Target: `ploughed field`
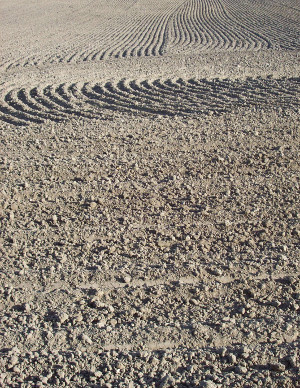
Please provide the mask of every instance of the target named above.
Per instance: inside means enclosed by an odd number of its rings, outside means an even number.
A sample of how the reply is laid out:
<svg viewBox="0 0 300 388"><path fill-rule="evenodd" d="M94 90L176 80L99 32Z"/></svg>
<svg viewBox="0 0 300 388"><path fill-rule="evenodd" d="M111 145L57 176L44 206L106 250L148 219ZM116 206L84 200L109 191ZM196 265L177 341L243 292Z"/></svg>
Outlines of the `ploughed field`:
<svg viewBox="0 0 300 388"><path fill-rule="evenodd" d="M296 0L172 0L136 1L126 0L56 1L4 0L1 5L0 108L0 386L15 387L51 386L62 387L294 387L299 383L299 218L299 83L300 7Z"/></svg>

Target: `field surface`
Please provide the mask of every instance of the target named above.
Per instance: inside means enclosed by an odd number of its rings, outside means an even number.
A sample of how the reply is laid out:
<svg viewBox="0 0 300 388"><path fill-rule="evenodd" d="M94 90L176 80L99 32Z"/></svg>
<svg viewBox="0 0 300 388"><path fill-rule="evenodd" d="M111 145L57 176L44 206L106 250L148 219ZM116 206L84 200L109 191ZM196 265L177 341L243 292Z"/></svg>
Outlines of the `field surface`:
<svg viewBox="0 0 300 388"><path fill-rule="evenodd" d="M297 0L65 0L1 0L0 11L0 386L7 387L270 387L297 387L299 374L300 220L299 112L300 106L299 50L300 46L300 6Z"/></svg>

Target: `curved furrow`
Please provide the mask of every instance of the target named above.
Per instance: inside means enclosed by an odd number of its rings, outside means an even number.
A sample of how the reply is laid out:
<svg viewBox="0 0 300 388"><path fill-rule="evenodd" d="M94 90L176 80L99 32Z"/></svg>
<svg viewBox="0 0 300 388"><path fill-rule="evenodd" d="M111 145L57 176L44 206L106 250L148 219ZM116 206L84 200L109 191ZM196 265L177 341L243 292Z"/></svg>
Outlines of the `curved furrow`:
<svg viewBox="0 0 300 388"><path fill-rule="evenodd" d="M27 63L34 57L30 56L28 57L20 57L16 60L12 62L9 62L6 67L6 70L10 70L19 67L24 67L26 62Z"/></svg>
<svg viewBox="0 0 300 388"><path fill-rule="evenodd" d="M212 38L212 42L208 49L220 49L226 47L226 40L222 31L220 34L218 29L215 25L215 18L211 16L213 8L215 4L212 5L203 0L203 4L201 1L201 7L197 8L193 6L194 13L194 17L198 25L203 25L208 32ZM200 4L196 1L192 0L192 4Z"/></svg>
<svg viewBox="0 0 300 388"><path fill-rule="evenodd" d="M42 119L59 120L59 119L61 115L56 113L51 110L45 111L41 105L37 103L37 102L30 94L26 89L22 88L22 89L18 91L17 95L19 99L19 101L22 101L23 105L27 107L32 111L32 115L33 115Z"/></svg>
<svg viewBox="0 0 300 388"><path fill-rule="evenodd" d="M59 85L58 87L51 85L50 85L43 89L43 93L44 97L51 101L51 102L57 106L57 109L62 109L66 111L67 112L72 111L73 107L73 106L67 98L65 98L61 95L60 95L59 91L62 86L63 85Z"/></svg>
<svg viewBox="0 0 300 388"><path fill-rule="evenodd" d="M242 95L243 87L239 88L239 85L236 87L233 85L217 80L213 82L205 80L189 80L188 82L192 88L194 88L196 92L201 91L203 99L205 95L208 95L207 101L209 105L213 101L217 104L223 106L227 104L228 105L237 107L246 106L249 104L249 100L245 101Z"/></svg>
<svg viewBox="0 0 300 388"><path fill-rule="evenodd" d="M216 24L218 25L219 31L226 31L228 35L232 37L232 47L236 46L240 49L252 49L263 48L263 46L266 46L270 43L264 39L260 37L259 38L255 35L249 30L245 30L244 26L239 24L229 16L220 0L216 0L216 7L219 16L216 20Z"/></svg>
<svg viewBox="0 0 300 388"><path fill-rule="evenodd" d="M4 122L11 125L18 126L27 126L28 124L28 122L19 118L16 118L12 116L8 113L7 112L6 108L0 103L0 121Z"/></svg>
<svg viewBox="0 0 300 388"><path fill-rule="evenodd" d="M92 116L84 110L81 110L81 107L76 106L79 105L76 99L69 98L68 101L63 97L64 93L63 92L63 86L59 85L58 87L49 86L43 90L44 96L50 101L57 106L57 110L61 112L62 115L67 117L70 115L79 116L83 116L93 118L96 116ZM82 106L85 108L85 105Z"/></svg>
<svg viewBox="0 0 300 388"><path fill-rule="evenodd" d="M31 88L15 88L4 93L0 100L0 119L13 125L39 124L48 120L59 121L74 117L100 118L105 117L103 113L108 111L147 114L156 114L172 116L193 116L210 113L220 114L224 112L243 107L267 108L269 105L286 109L300 109L300 78L278 79L249 78L245 80L215 79L211 80L203 79L167 79L163 80L159 79L151 81L145 79L141 81L123 79L117 82L93 83L79 83L39 86Z"/></svg>
<svg viewBox="0 0 300 388"><path fill-rule="evenodd" d="M150 25L145 29L144 33L140 42L138 50L136 50L137 54L137 56L147 56L151 55L151 49L153 45L157 31L160 27L160 23L161 17L157 16L155 16L152 20Z"/></svg>
<svg viewBox="0 0 300 388"><path fill-rule="evenodd" d="M182 45L182 47L186 47L187 46L193 41L193 37L194 33L192 28L189 28L188 14L189 14L188 10L190 3L188 2L188 3L183 5L183 10L182 12L180 8L178 11L177 22L176 31L177 29L177 45ZM194 30L197 31L197 29Z"/></svg>
<svg viewBox="0 0 300 388"><path fill-rule="evenodd" d="M181 79L179 79L174 82L172 80L168 80L164 83L164 87L168 87L170 91L175 90L177 94L179 89L180 90L193 101L194 106L199 107L203 109L204 107L209 108L212 110L216 110L223 109L224 102L222 98L220 98L219 94L215 93L206 85L202 83L201 87L196 88L191 85L188 80L184 81Z"/></svg>
<svg viewBox="0 0 300 388"><path fill-rule="evenodd" d="M178 46L180 42L185 42L187 39L187 33L186 29L181 29L177 27L181 25L180 22L180 18L182 17L182 13L178 9L172 19L171 24L169 31L169 35L173 38L171 42L169 42L169 47L174 47ZM184 35L184 37L181 36Z"/></svg>
<svg viewBox="0 0 300 388"><path fill-rule="evenodd" d="M271 43L269 39L265 35L261 34L254 30L252 24L247 19L247 24L243 23L232 16L228 9L224 5L220 0L215 0L218 4L220 11L224 16L224 23L222 23L222 28L226 28L227 25L232 27L232 29L237 30L238 34L242 41L248 41L250 50L251 49L271 48Z"/></svg>
<svg viewBox="0 0 300 388"><path fill-rule="evenodd" d="M220 40L211 29L206 20L205 15L206 4L189 0L178 10L178 15L176 15L176 24L177 36L174 42L171 42L171 47L182 50L193 48L198 41L198 49L213 48L220 46ZM203 46L204 41L203 36L207 37L204 48ZM205 33L200 33L203 29Z"/></svg>
<svg viewBox="0 0 300 388"><path fill-rule="evenodd" d="M182 106L186 107L188 111L194 111L197 106L197 102L193 96L192 96L185 90L168 79L162 83L161 80L155 80L151 85L154 90L155 88L157 92L161 94L161 93L176 104L180 101ZM204 105L201 102L200 105Z"/></svg>
<svg viewBox="0 0 300 388"><path fill-rule="evenodd" d="M104 59L111 57L118 57L153 55L162 55L164 46L166 41L166 30L168 26L168 21L171 15L181 2L180 0L174 4L173 2L162 12L161 10L157 11L152 15L146 14L125 20L120 19L117 27L112 33L111 29L104 31L102 35L93 39L97 42L95 48L91 50L84 49L79 53L74 53L66 61L72 61L76 58L84 61Z"/></svg>
<svg viewBox="0 0 300 388"><path fill-rule="evenodd" d="M132 83L124 81L118 84L119 88L130 93L135 94L138 98L142 97L151 108L152 112L156 109L161 109L162 105L166 109L173 112L177 113L184 113L187 108L183 110L181 106L180 99L175 95L171 96L166 93L162 90L158 90L154 85L156 81L153 81L150 85L146 80L141 83L144 87L139 87L136 83L134 88L132 88ZM148 85L148 89L144 86Z"/></svg>
<svg viewBox="0 0 300 388"><path fill-rule="evenodd" d="M44 121L36 119L32 117L27 115L22 112L22 110L18 110L18 108L12 106L4 101L0 101L0 113L1 111L0 118L1 120L10 124L17 125L27 125L30 123L41 123Z"/></svg>
<svg viewBox="0 0 300 388"><path fill-rule="evenodd" d="M109 56L113 56L122 57L124 52L127 51L135 53L143 44L143 39L149 32L149 25L151 26L153 23L153 16L148 16L148 15L139 20L134 23L134 28L128 23L128 28L126 32L126 36L124 40L124 35L121 35L119 39L113 48L109 48Z"/></svg>
<svg viewBox="0 0 300 388"><path fill-rule="evenodd" d="M213 7L208 19L214 27L216 31L218 31L219 35L223 37L225 43L223 47L227 49L233 49L239 45L239 49L248 48L251 43L249 39L246 34L242 35L238 28L237 30L237 25L231 22L231 21L226 14L219 0L215 0L214 7ZM207 2L207 9L209 5ZM238 44L241 43L241 45Z"/></svg>
<svg viewBox="0 0 300 388"><path fill-rule="evenodd" d="M233 50L269 48L270 44L269 40L251 29L248 24L246 26L231 16L220 0L214 0L213 2L206 0L201 1L193 0L188 0L183 6L179 8L177 13L173 18L170 30L173 35L169 47L182 50L199 49L199 50L210 49L228 49Z"/></svg>
<svg viewBox="0 0 300 388"><path fill-rule="evenodd" d="M207 98L207 101L210 101L211 98L215 101L219 101L222 105L226 100L230 100L236 103L239 101L239 94L236 88L233 93L230 89L230 85L218 80L209 81L204 79L198 80L191 79L187 81L187 87L189 91L202 96L202 98ZM180 79L176 82L182 82Z"/></svg>
<svg viewBox="0 0 300 388"><path fill-rule="evenodd" d="M110 97L115 96L116 98L123 107L123 108L127 106L130 110L143 112L146 113L156 113L168 115L172 115L172 112L165 108L161 101L158 103L153 99L146 95L142 93L133 93L133 91L127 87L124 80L120 80L115 86L111 83L106 83L104 86L106 93L109 93Z"/></svg>
<svg viewBox="0 0 300 388"><path fill-rule="evenodd" d="M193 17L189 17L189 13L186 11L185 17L185 21L186 25L190 25L190 28L194 35L194 39L192 45L193 49L196 45L199 49L199 45L202 50L209 48L211 45L215 46L210 42L214 42L216 40L215 35L211 33L210 29L205 28L204 22L199 18L199 14L201 14L201 9L199 9L199 4L197 3L197 7L193 7L192 3L188 6L192 9L191 13ZM203 9L203 4L202 7Z"/></svg>
<svg viewBox="0 0 300 388"><path fill-rule="evenodd" d="M241 90L243 90L243 86L239 89L240 85L234 86L234 83L218 80L211 81L205 80L197 81L199 80L188 80L189 84L197 90L205 90L210 89L209 96L211 96L221 104L225 102L227 104L233 105L237 107L242 106L247 106L248 100L245 105L245 101L242 96Z"/></svg>
<svg viewBox="0 0 300 388"><path fill-rule="evenodd" d="M125 27L121 22L120 25L114 32L108 31L106 35L102 36L98 42L97 47L92 50L89 54L84 56L83 61L93 60L101 60L107 57L112 56L112 52L114 52L122 43L122 37L129 35L132 30L135 30L139 27L135 27L137 23L136 20L134 24L128 22Z"/></svg>
<svg viewBox="0 0 300 388"><path fill-rule="evenodd" d="M286 21L281 11L275 18L273 10L276 6L273 1L265 10L264 3L252 1L242 1L222 0L228 14L236 23L240 23L246 29L250 31L258 37L263 38L268 42L268 48L270 48L279 41L282 48L288 49L290 48L291 40L289 34L286 34L286 28L290 29L292 21L289 17ZM297 35L299 38L299 21L294 27L293 31L294 39L297 39Z"/></svg>
<svg viewBox="0 0 300 388"><path fill-rule="evenodd" d="M90 118L94 119L95 118L99 118L99 114L94 112L90 112L90 109L86 112L84 104L81 103L81 105L77 103L77 99L74 95L74 84L68 86L64 83L57 86L54 90L55 90L56 98L59 99L60 103L65 106L64 112L68 114L73 116Z"/></svg>
<svg viewBox="0 0 300 388"><path fill-rule="evenodd" d="M38 87L32 88L29 92L30 97L35 101L35 103L42 107L43 111L46 112L50 112L58 117L60 117L62 113L62 107L60 107L50 98L46 95L45 94L45 90L49 89L51 87L49 86L44 87Z"/></svg>
<svg viewBox="0 0 300 388"><path fill-rule="evenodd" d="M82 89L82 93L88 98L95 101L98 104L99 108L118 111L118 110L123 111L128 111L128 102L123 103L122 99L120 99L117 94L113 94L106 90L101 84L97 84L93 85L86 83Z"/></svg>
<svg viewBox="0 0 300 388"><path fill-rule="evenodd" d="M37 118L32 115L27 113L22 104L19 103L15 98L15 90L10 90L4 97L2 102L1 103L0 111L7 117L12 117L13 119L17 119L23 121L34 123L41 123L44 121L38 118Z"/></svg>
<svg viewBox="0 0 300 388"><path fill-rule="evenodd" d="M170 18L172 15L180 5L182 1L172 1L164 11L159 10L159 12L156 12L149 24L145 26L142 32L138 36L139 43L131 47L125 49L125 51L130 53L130 56L136 56L163 55L165 46L167 45L168 26Z"/></svg>
<svg viewBox="0 0 300 388"><path fill-rule="evenodd" d="M160 55L163 53L163 49L167 42L166 41L166 31L170 17L173 11L173 9L170 13L168 12L164 15L161 17L157 18L155 32L154 30L152 40L148 45L148 51L146 51L146 55Z"/></svg>
<svg viewBox="0 0 300 388"><path fill-rule="evenodd" d="M9 92L8 92L4 98L4 100L8 106L9 106L14 110L20 115L23 115L24 119L26 118L28 120L33 122L40 123L44 121L40 118L36 116L36 112L31 110L27 105L23 103L23 101L19 99L19 90L15 89L14 89Z"/></svg>
<svg viewBox="0 0 300 388"><path fill-rule="evenodd" d="M95 103L94 99L87 98L83 92L83 88L86 83L73 83L68 87L68 91L71 98L72 105L74 106L73 110L73 114L79 116L90 118L97 118L101 117L101 113L99 110L99 104Z"/></svg>
<svg viewBox="0 0 300 388"><path fill-rule="evenodd" d="M119 35L118 35L116 40L112 43L106 44L103 45L103 49L97 49L96 53L92 56L93 61L94 60L103 60L112 56L115 51L122 45L122 34L124 34L124 30L123 32L121 27L119 30ZM133 27L128 24L128 28L125 31L126 34L130 34L131 28Z"/></svg>
<svg viewBox="0 0 300 388"><path fill-rule="evenodd" d="M183 90L180 86L170 80L167 80L163 82L159 80L156 80L151 83L144 81L139 84L140 85L135 85L135 90L141 90L151 96L155 93L155 96L157 96L157 101L164 105L167 104L167 106L173 110L173 114L180 115L203 113L209 108L211 110L220 110L221 107L215 103L211 103L208 107L207 100L207 96L204 98L198 98L202 96L198 95L200 94L192 96L187 90Z"/></svg>
<svg viewBox="0 0 300 388"><path fill-rule="evenodd" d="M210 30L211 34L215 34L216 39L215 39L218 43L215 48L233 49L237 47L240 49L249 48L249 40L245 35L242 40L236 25L232 25L231 21L227 17L223 11L218 0L214 0L213 8L210 3L206 1L204 3L202 12L197 14L196 17L197 23L199 24L203 23L201 19L201 13L203 16L204 22L207 30Z"/></svg>
<svg viewBox="0 0 300 388"><path fill-rule="evenodd" d="M198 98L202 96L202 93L207 98L211 93L211 89L207 87L205 89L204 87L200 90L197 88L193 87L189 84L189 80L185 81L181 78L174 81L170 79L166 80L162 85L160 82L156 84L163 88L169 90L170 93L180 93L184 95L188 95L192 97L191 98L195 99L195 97L199 97Z"/></svg>
<svg viewBox="0 0 300 388"><path fill-rule="evenodd" d="M60 121L69 118L71 115L82 116L84 115L84 112L78 112L78 108L74 104L68 103L63 99L62 99L57 91L58 88L50 85L44 88L38 89L39 88L32 89L31 94L35 99L38 103L45 107L47 110L51 110L51 113L55 115Z"/></svg>

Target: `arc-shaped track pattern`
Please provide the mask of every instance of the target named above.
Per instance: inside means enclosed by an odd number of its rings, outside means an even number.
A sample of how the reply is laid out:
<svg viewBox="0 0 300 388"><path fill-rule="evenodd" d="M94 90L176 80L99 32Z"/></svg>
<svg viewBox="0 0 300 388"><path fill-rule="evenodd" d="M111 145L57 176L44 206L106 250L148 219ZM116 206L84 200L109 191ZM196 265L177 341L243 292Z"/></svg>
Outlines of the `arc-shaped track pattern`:
<svg viewBox="0 0 300 388"><path fill-rule="evenodd" d="M243 107L265 108L271 104L284 109L300 109L300 78L278 79L249 78L245 80L216 79L212 80L200 79L169 79L163 80L159 79L152 81L121 80L115 83L110 82L96 83L79 83L39 86L29 89L23 88L10 90L3 93L0 104L0 120L17 125L39 124L48 121L62 121L74 117L83 117L96 118L107 117L107 113L120 112L174 116L195 116L201 114L219 114Z"/></svg>
<svg viewBox="0 0 300 388"><path fill-rule="evenodd" d="M0 64L3 69L10 70L22 67L32 67L60 63L78 63L88 61L97 61L112 58L118 58L148 56L157 56L176 53L194 53L213 50L232 50L239 51L275 48L287 50L300 49L300 8L294 0L161 0L154 0L150 3L145 0L134 1L130 0L110 2L103 0L98 3L93 2L91 6L95 8L95 15L87 14L81 11L76 19L76 33L74 33L74 23L70 25L70 21L66 21L66 28L60 27L61 40L57 43L46 38L44 49L38 48L24 51L24 55L11 55L9 47L7 51L7 59ZM109 17L103 17L103 7L108 13Z"/></svg>
<svg viewBox="0 0 300 388"><path fill-rule="evenodd" d="M253 31L253 33L268 39L271 48L275 47L287 50L299 49L300 45L300 33L299 29L300 19L300 12L299 1L297 5L293 0L285 1L277 0L273 1L263 0L221 0L228 15L247 30Z"/></svg>
<svg viewBox="0 0 300 388"><path fill-rule="evenodd" d="M94 61L112 58L118 58L146 56L158 56L164 54L167 41L169 21L171 16L182 3L184 0L166 0L163 2L156 0L149 6L145 8L143 4L139 4L128 7L128 9L123 8L123 12L119 15L119 13L109 21L104 21L98 28L96 27L89 33L85 33L80 36L76 36L76 41L69 41L65 47L63 46L52 54L46 52L41 56L34 55L22 58L2 64L3 68L12 69L18 67L38 66L50 63L74 63L93 60Z"/></svg>
<svg viewBox="0 0 300 388"><path fill-rule="evenodd" d="M205 50L212 49L243 50L269 48L271 44L268 38L256 32L250 27L245 25L244 21L239 21L230 15L226 8L221 0L187 0L173 17L170 28L170 38L169 49L176 49L181 51L188 50Z"/></svg>

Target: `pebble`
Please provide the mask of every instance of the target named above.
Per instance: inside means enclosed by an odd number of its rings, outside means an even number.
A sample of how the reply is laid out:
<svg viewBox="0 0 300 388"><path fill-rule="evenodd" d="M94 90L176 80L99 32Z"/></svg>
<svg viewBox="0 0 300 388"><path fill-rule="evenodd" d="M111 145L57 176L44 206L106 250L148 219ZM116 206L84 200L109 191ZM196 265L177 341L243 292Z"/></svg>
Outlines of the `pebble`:
<svg viewBox="0 0 300 388"><path fill-rule="evenodd" d="M209 380L208 381L204 381L200 383L200 387L209 388L216 388L216 384L213 381Z"/></svg>
<svg viewBox="0 0 300 388"><path fill-rule="evenodd" d="M23 310L27 313L29 313L31 309L29 304L27 303L26 302L23 306Z"/></svg>
<svg viewBox="0 0 300 388"><path fill-rule="evenodd" d="M127 275L123 277L123 282L128 284L129 283L131 282L131 277L128 275Z"/></svg>
<svg viewBox="0 0 300 388"><path fill-rule="evenodd" d="M91 338L85 334L82 334L81 337L82 341L83 341L89 344L92 344L93 342Z"/></svg>
<svg viewBox="0 0 300 388"><path fill-rule="evenodd" d="M17 356L12 356L10 360L10 362L8 368L10 369L14 367L18 362L19 360Z"/></svg>
<svg viewBox="0 0 300 388"><path fill-rule="evenodd" d="M217 268L218 269L215 269L211 270L211 273L216 276L221 276L223 274L222 270Z"/></svg>
<svg viewBox="0 0 300 388"><path fill-rule="evenodd" d="M246 374L247 372L247 368L242 366L238 366L235 368L235 372L239 374Z"/></svg>
<svg viewBox="0 0 300 388"><path fill-rule="evenodd" d="M69 315L66 313L61 313L59 316L59 322L62 323L63 323L69 319Z"/></svg>
<svg viewBox="0 0 300 388"><path fill-rule="evenodd" d="M236 357L234 354L230 353L229 355L228 353L228 361L233 364L236 363L237 358Z"/></svg>
<svg viewBox="0 0 300 388"><path fill-rule="evenodd" d="M273 363L269 365L270 369L270 370L278 372L284 372L285 370L285 365L281 363Z"/></svg>

